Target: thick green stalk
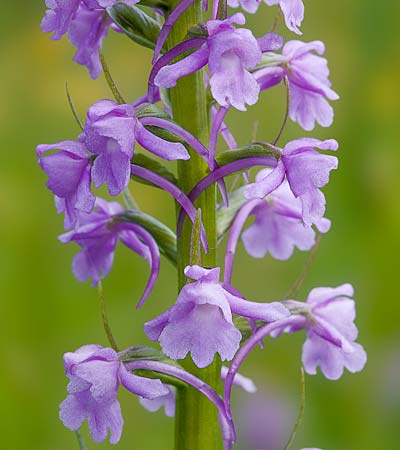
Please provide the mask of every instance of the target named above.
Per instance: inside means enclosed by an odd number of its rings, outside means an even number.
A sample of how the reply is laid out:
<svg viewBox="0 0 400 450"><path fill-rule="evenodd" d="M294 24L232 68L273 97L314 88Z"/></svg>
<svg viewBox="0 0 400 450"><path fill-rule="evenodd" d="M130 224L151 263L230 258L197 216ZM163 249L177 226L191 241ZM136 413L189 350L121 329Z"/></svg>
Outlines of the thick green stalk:
<svg viewBox="0 0 400 450"><path fill-rule="evenodd" d="M178 389L175 434L175 450L219 450L222 446L217 413L215 406L192 388ZM198 138L207 146L209 138L209 117L207 109L206 94L202 71L178 80L177 86L171 90L171 98L174 120ZM202 219L206 230L209 246L209 251L198 263L206 267L214 267L216 263L216 191L215 186L208 190L200 197L196 206L202 210ZM207 164L194 152L189 150L191 154L191 160L178 162L178 176L180 187L185 193L189 192L198 181L206 175L208 171ZM195 4L180 18L171 31L168 42L169 48L184 40L188 29L193 25L203 20L201 0L197 0ZM187 219L178 243L178 276L179 290L186 282L183 270L190 260L190 248L192 227ZM183 363L186 369L196 375L218 391L220 383L220 372L221 362L217 360L207 368L199 370L188 357ZM172 0L174 5L180 0Z"/></svg>

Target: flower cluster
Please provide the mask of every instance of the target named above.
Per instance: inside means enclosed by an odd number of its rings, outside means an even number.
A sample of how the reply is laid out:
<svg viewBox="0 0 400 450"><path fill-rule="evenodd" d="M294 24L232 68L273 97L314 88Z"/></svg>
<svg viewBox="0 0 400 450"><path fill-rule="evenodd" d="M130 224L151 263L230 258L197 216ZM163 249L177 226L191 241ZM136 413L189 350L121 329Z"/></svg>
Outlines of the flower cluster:
<svg viewBox="0 0 400 450"><path fill-rule="evenodd" d="M237 371L254 347L262 343L266 336L276 337L306 330L302 361L305 372L315 375L318 367L327 379L339 379L345 368L352 372L363 370L367 356L357 337L353 287L347 284L334 288L316 288L311 291L306 302L285 298L270 302L250 300L232 285L235 252L241 240L250 257L262 258L269 254L280 261L289 259L296 248L307 252L315 247L318 233L328 233L332 222L325 217L326 199L321 189L328 184L331 171L338 168L338 158L328 152L338 150L337 140L305 137L278 145L288 117L308 132L318 124L326 128L333 123L333 108L329 102L339 98L331 86L324 44L320 41L285 40L273 31L257 37L246 27L243 13L228 14L226 2L213 0L211 17L184 30L182 42L166 45L170 31L181 24L180 17L196 0L182 0L172 9L163 2L146 1L136 8L137 0L46 0L47 9L41 27L58 41L65 33L78 50L73 60L87 67L92 78L97 78L103 70L116 100L103 99L90 106L77 139L39 145L36 151L40 167L47 176L47 187L54 196L58 212L63 213L66 232L59 237L62 243L76 242L81 250L73 258L72 271L79 281L91 280L95 287L112 269L116 245L120 241L149 264L151 273L137 307L150 296L159 274L161 255L166 256L178 269L182 282L178 297L163 307L164 312L143 325L149 341L159 343L162 351L134 346L119 353L105 316L105 327L113 349L90 344L63 356L68 381L68 397L60 404L60 417L66 427L76 431L87 419L93 441L100 442L109 437L111 443L118 443L124 423L117 394L120 385L140 398L140 402L149 412L164 408L166 416L175 416L176 383L192 386L216 406L225 450L230 450L237 438L231 412L231 388L235 383L250 393L255 391L255 384ZM109 29L126 34L135 42L154 49L153 62L144 96L130 104L123 100L100 53ZM225 121L227 114L235 110L242 111L258 102L262 92L282 82L287 90L287 115L275 142L253 142L240 149ZM196 106L211 117L209 145L175 121L177 116L170 90L179 89L180 80L200 71L201 75L189 94L198 102ZM141 210L129 190L132 180L165 190L178 204L177 233ZM299 35L304 13L303 0L264 0L268 6L277 5L288 29ZM189 357L199 370L211 366L224 382L224 396L177 362ZM202 256L208 252L208 242L221 242L226 234L227 238L223 275L215 260L210 268L202 264ZM213 184L218 184L222 202L216 208L212 202L199 208L195 201ZM254 14L261 4L260 0L228 0L229 6ZM104 185L112 198L122 194L126 206L100 198L95 191ZM229 176L244 171L240 186L232 182L228 195ZM223 138L230 150L216 155L218 136ZM178 178L166 165L171 161L179 161ZM182 173L193 173L197 170L196 179L182 182ZM191 229L183 225L187 216L192 223ZM253 179L250 169L261 167ZM232 361L221 369L218 361ZM200 130L208 129L208 123L201 123Z"/></svg>

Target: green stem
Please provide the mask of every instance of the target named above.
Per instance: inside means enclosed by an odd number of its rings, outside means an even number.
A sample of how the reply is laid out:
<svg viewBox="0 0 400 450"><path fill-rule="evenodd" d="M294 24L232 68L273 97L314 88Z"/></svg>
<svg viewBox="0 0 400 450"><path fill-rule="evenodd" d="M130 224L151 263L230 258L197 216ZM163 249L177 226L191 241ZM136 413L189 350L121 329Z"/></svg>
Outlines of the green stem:
<svg viewBox="0 0 400 450"><path fill-rule="evenodd" d="M217 413L213 405L194 389L190 388L177 389L177 402L175 434L175 450L219 450L222 446L222 440L220 434ZM206 94L203 77L203 73L200 71L192 75L180 79L175 88L171 90L171 101L174 120L208 146L209 136L209 118ZM206 267L216 267L216 189L213 185L198 200L196 207L201 209L201 217L206 230L209 246L209 253L202 256L202 264ZM186 193L190 192L196 183L208 173L207 164L193 151L189 149L191 156L191 160L178 162L178 176L180 188ZM183 41L189 28L193 25L204 20L201 0L197 0L195 4L180 18L171 31L168 42L169 48ZM179 290L187 282L183 272L185 266L189 265L192 229L190 222L186 221L178 245L178 278ZM199 370L188 357L183 363L185 369L202 379L216 390L220 390L220 378L221 362L216 359L209 367ZM172 7L177 4L179 0L172 0Z"/></svg>
<svg viewBox="0 0 400 450"><path fill-rule="evenodd" d="M103 289L101 281L99 281L98 286L98 294L101 312L103 324L103 326L109 342L112 348L117 352L119 352L119 348L118 347L115 339L113 335L110 327L107 313L105 304L104 295Z"/></svg>
<svg viewBox="0 0 400 450"><path fill-rule="evenodd" d="M88 450L85 444L82 433L81 432L79 428L75 433L76 433L77 438L80 450Z"/></svg>
<svg viewBox="0 0 400 450"><path fill-rule="evenodd" d="M293 430L285 447L284 450L289 450L294 441L294 440L302 422L304 414L305 406L305 377L304 370L305 369L301 368L301 398L299 410L298 414Z"/></svg>

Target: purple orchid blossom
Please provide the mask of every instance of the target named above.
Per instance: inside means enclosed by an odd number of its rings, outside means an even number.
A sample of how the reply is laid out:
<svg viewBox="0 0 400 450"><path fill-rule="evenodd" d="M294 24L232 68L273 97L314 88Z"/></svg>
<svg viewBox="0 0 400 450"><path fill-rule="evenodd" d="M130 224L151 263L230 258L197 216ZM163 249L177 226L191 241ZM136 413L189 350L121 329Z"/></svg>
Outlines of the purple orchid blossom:
<svg viewBox="0 0 400 450"><path fill-rule="evenodd" d="M312 227L304 223L302 213L302 204L300 199L295 197L290 189L288 182L285 180L279 187L252 209L251 214L255 216L255 222L242 233L242 238L246 251L252 256L256 258L262 258L269 252L275 259L285 260L289 259L292 254L295 247L302 251L309 251L315 244L315 238L316 234ZM328 231L330 227L330 219L322 218L315 223L319 231L324 233ZM272 169L264 169L258 173L261 178L267 176ZM233 224L231 230L234 230Z"/></svg>
<svg viewBox="0 0 400 450"><path fill-rule="evenodd" d="M120 440L123 426L123 419L117 394L120 383L128 390L138 396L150 399L166 394L169 390L159 380L140 377L128 371L123 364L119 361L117 353L112 348L104 348L99 345L86 345L71 353L65 353L64 358L64 364L69 381L67 398L60 405L60 418L66 427L75 431L79 429L84 420L88 421L90 433L93 440L98 443L105 440L110 431L110 443L115 444Z"/></svg>
<svg viewBox="0 0 400 450"><path fill-rule="evenodd" d="M92 167L92 177L95 187L99 187L105 182L108 187L110 195L117 195L127 187L130 177L130 161L133 156L135 143L137 142L149 151L166 160L188 159L189 155L184 145L178 142L169 142L149 132L135 115L135 109L131 104L120 105L110 100L102 100L97 102L89 108L84 131L80 138L92 154L97 155ZM162 123L168 124L168 120Z"/></svg>
<svg viewBox="0 0 400 450"><path fill-rule="evenodd" d="M56 197L56 203L58 212L65 212L65 218L64 224L65 228L70 228L75 225L77 218L77 211L89 213L93 209L95 202L95 197L90 190L91 176L90 154L83 143L72 141L63 141L55 144L48 145L44 144L37 147L36 151L41 169L47 174L48 180L46 184L48 188ZM60 150L56 153L47 153L53 150Z"/></svg>
<svg viewBox="0 0 400 450"><path fill-rule="evenodd" d="M136 117L136 108L128 104L120 105L110 100L100 100L89 108L85 127L77 142L73 141L64 141L54 144L37 146L37 153L40 166L48 176L47 186L57 198L56 203L59 212L65 212L65 225L67 229L75 226L78 211L89 213L93 207L95 198L90 189L91 181L97 189L106 182L110 195L119 195L128 185L132 171L139 172L141 168L130 165L136 141L145 149L167 160L186 159L190 157L183 143L164 140L147 130L145 126L154 126L165 129L187 141L202 158L208 161L210 156L204 145L187 131L170 121L156 117ZM177 187L161 177L157 178L162 181L162 188L168 191L185 209L193 222L197 212L193 205ZM153 180L156 175L147 170L144 178ZM207 247L204 229L202 235L203 244ZM226 197L225 189L222 182L222 194ZM53 150L60 150L56 153L48 153Z"/></svg>
<svg viewBox="0 0 400 450"><path fill-rule="evenodd" d="M211 20L206 23L208 37L202 40L202 45L192 54L174 64L166 65L160 69L155 78L155 82L157 86L169 88L175 86L178 79L195 72L207 64L209 68L211 76L209 81L213 97L220 105L225 107L232 106L240 110L246 110L245 104L251 105L257 102L260 89L255 79L247 70L256 67L261 58L261 50L256 39L250 31L246 29L233 27L233 22L242 25L246 22L243 14L238 13L224 20Z"/></svg>
<svg viewBox="0 0 400 450"><path fill-rule="evenodd" d="M115 221L114 217L123 212L123 208L116 202L107 202L97 197L95 208L91 213L79 213L78 224L75 229L58 237L62 243L75 242L83 249L74 257L72 267L74 275L78 280L83 282L91 278L93 287L109 273L112 267L116 245L120 241L148 262L151 268L151 272L144 292L139 302L138 307L142 305L154 287L158 276L160 265L160 255L158 247L153 238L147 231L137 225L130 223Z"/></svg>
<svg viewBox="0 0 400 450"><path fill-rule="evenodd" d="M304 5L302 0L264 0L267 5L270 6L278 4L284 16L285 22L288 29L298 34L302 34L298 27L301 26L304 16Z"/></svg>
<svg viewBox="0 0 400 450"><path fill-rule="evenodd" d="M163 408L166 416L169 417L175 417L176 395L176 389L172 386L168 386L169 392L168 394L157 397L153 399L141 398L139 399L140 403L144 408L150 412L155 412ZM233 384L238 386L242 388L245 392L250 393L255 393L257 389L253 381L249 378L237 373L234 379ZM228 373L228 367L222 365L221 370L221 380L224 381Z"/></svg>
<svg viewBox="0 0 400 450"><path fill-rule="evenodd" d="M303 251L310 250L315 244L315 232L310 225L306 225L303 221L301 200L295 197L285 180L280 186L264 199L253 199L244 204L236 215L230 228L226 249L224 279L225 283L230 283L232 276L233 264L238 242L241 235L246 251L255 258L263 258L268 251L275 259L288 260L296 247ZM330 221L322 217L316 224L319 231L325 233L330 229ZM242 233L243 228L250 214L255 216L255 222ZM270 175L271 169L263 169L259 174L260 178Z"/></svg>
<svg viewBox="0 0 400 450"><path fill-rule="evenodd" d="M342 375L345 368L354 373L362 370L367 360L366 354L362 346L354 341L358 335L358 331L354 323L355 317L355 303L353 299L354 289L350 284L344 284L335 288L315 288L309 294L306 303L289 300L284 303L293 313L297 312L296 321L288 326L282 326L270 334L274 337L283 332L291 333L304 328L307 332L307 339L303 346L303 353L302 360L305 371L314 376L318 365L326 378L333 380L339 379Z"/></svg>
<svg viewBox="0 0 400 450"><path fill-rule="evenodd" d="M164 353L173 359L183 359L190 352L194 363L200 368L208 366L213 360L217 352L223 360L231 360L238 349L242 336L240 332L233 324L232 313L238 314L244 317L262 320L268 322L275 321L288 316L289 312L279 303L260 303L250 302L231 293L228 286L223 285L219 280L220 268L206 269L199 266L187 266L184 275L196 281L187 284L183 287L174 306L159 316L144 325L146 333L150 340L155 341L159 340Z"/></svg>
<svg viewBox="0 0 400 450"><path fill-rule="evenodd" d="M51 39L56 40L61 39L64 34L68 33L68 38L73 45L77 47L77 51L73 59L76 63L86 66L92 78L95 79L102 73L102 67L99 55L99 51L102 47L103 41L107 35L109 28L113 26L112 22L105 12L105 9L115 4L116 0L46 0L47 9L41 24L41 28L43 32L53 32ZM140 0L125 0L124 3L131 5L135 4Z"/></svg>
<svg viewBox="0 0 400 450"><path fill-rule="evenodd" d="M272 6L278 4L281 9L284 16L285 22L288 29L298 34L302 34L299 28L304 18L304 5L302 0L263 0L268 6ZM228 5L234 8L241 7L245 11L252 14L256 13L262 0L228 0Z"/></svg>
<svg viewBox="0 0 400 450"><path fill-rule="evenodd" d="M81 0L46 0L46 5L47 9L41 24L41 28L43 32L54 32L50 39L59 40L67 32L71 22L75 15L81 3Z"/></svg>
<svg viewBox="0 0 400 450"><path fill-rule="evenodd" d="M333 110L327 100L337 100L339 97L337 93L331 89L331 83L329 79L329 71L327 60L321 56L325 51L325 45L320 41L305 43L297 40L287 41L282 50L282 54L266 53L263 56L260 69L256 70L253 75L257 79L261 90L266 90L279 83L286 77L289 83L290 95L289 117L307 131L314 129L316 122L324 127L328 127L332 124L334 115ZM262 67L263 63L267 67ZM317 54L312 53L314 50Z"/></svg>
<svg viewBox="0 0 400 450"><path fill-rule="evenodd" d="M102 72L102 66L98 51L102 49L103 42L107 35L112 23L111 19L105 14L103 9L90 9L83 4L81 4L69 26L68 35L69 41L78 49L73 58L75 62L81 65L86 66L92 79L98 78Z"/></svg>
<svg viewBox="0 0 400 450"><path fill-rule="evenodd" d="M256 179L255 183L250 184L245 187L245 197L250 198L263 198L278 188L286 177L292 192L296 198L300 198L302 206L302 218L306 225L316 224L320 231L326 231L327 223L323 218L325 211L325 198L320 189L328 183L330 171L337 168L338 164L337 158L333 156L320 154L315 148L323 150L337 150L339 144L334 139L322 141L311 138L303 138L288 143L282 150L282 156L275 169L271 172L266 173L262 172Z"/></svg>
<svg viewBox="0 0 400 450"><path fill-rule="evenodd" d="M310 292L306 303L290 300L283 302L293 314L289 317L266 325L260 328L244 343L236 354L230 366L226 380L224 397L228 416L231 417L230 404L230 398L233 379L242 364L252 350L267 336L277 337L282 333L293 333L305 329L307 333L307 338L303 346L302 360L305 371L314 376L318 365L326 378L336 380L341 377L345 367L352 373L361 371L365 366L367 359L366 353L362 346L354 341L359 333L354 323L355 317L355 304L352 298L354 293L353 288L350 284L344 284L335 288L316 288Z"/></svg>

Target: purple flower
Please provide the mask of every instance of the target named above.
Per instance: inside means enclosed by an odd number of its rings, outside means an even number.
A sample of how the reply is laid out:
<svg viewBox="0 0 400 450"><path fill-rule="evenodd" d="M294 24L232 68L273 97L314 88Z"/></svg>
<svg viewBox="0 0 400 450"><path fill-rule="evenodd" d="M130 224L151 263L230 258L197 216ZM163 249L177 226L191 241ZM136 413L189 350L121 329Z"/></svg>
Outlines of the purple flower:
<svg viewBox="0 0 400 450"><path fill-rule="evenodd" d="M257 102L260 89L253 75L249 73L247 69L253 69L261 59L261 50L257 40L249 30L242 28L234 28L233 23L242 25L246 22L243 14L238 13L224 20L209 20L206 24L208 35L203 44L193 53L176 63L165 66L160 70L155 78L155 82L157 86L169 88L175 86L178 79L195 72L207 64L211 75L209 82L212 94L216 101L222 106L227 107L231 105L240 110L246 110L245 104L251 105Z"/></svg>
<svg viewBox="0 0 400 450"><path fill-rule="evenodd" d="M41 28L43 32L52 32L54 33L51 39L58 40L67 32L71 22L75 15L82 0L46 0L46 5L47 9L41 24Z"/></svg>
<svg viewBox="0 0 400 450"><path fill-rule="evenodd" d="M140 403L147 411L151 412L155 412L162 408L164 408L165 415L168 417L175 417L176 401L176 397L175 388L172 386L167 386L168 393L164 394L152 399L144 398L143 397L139 399Z"/></svg>
<svg viewBox="0 0 400 450"><path fill-rule="evenodd" d="M289 30L293 31L298 34L302 34L298 28L301 24L303 20L304 16L304 5L302 0L264 0L266 4L270 6L278 4L281 9L284 16L286 25Z"/></svg>
<svg viewBox="0 0 400 450"><path fill-rule="evenodd" d="M59 40L66 32L71 43L77 47L77 51L73 59L79 64L86 66L92 78L96 79L102 71L102 67L99 55L99 51L102 47L102 43L108 32L109 28L113 25L111 20L105 12L106 8L113 6L116 0L46 0L47 10L41 24L41 28L43 32L53 32L52 40ZM124 3L131 5L135 4L139 0L125 0ZM116 27L117 32L120 29Z"/></svg>
<svg viewBox="0 0 400 450"><path fill-rule="evenodd" d="M146 149L153 153L167 160L188 159L189 155L182 143L165 141L147 130L135 116L135 108L130 104L120 105L110 100L102 100L97 102L89 108L84 132L80 139L94 155L97 155L93 165L92 174L93 181L96 188L100 187L104 182L107 184L110 195L117 195L127 187L130 177L130 161L134 152L134 146L136 141Z"/></svg>
<svg viewBox="0 0 400 450"><path fill-rule="evenodd" d="M326 59L317 55L323 55L325 51L325 45L320 41L305 43L297 40L293 40L286 43L282 50L282 56L271 53L264 54L262 61L268 66L257 70L254 74L262 90L272 87L287 77L289 81L290 95L290 105L289 112L290 118L306 130L312 130L317 122L324 127L330 126L333 121L333 110L327 100L336 100L340 97L331 88L331 83L329 79L329 71ZM317 54L312 53L314 50Z"/></svg>
<svg viewBox="0 0 400 450"><path fill-rule="evenodd" d="M101 279L105 278L112 268L116 246L119 240L125 245L147 261L151 267L151 273L145 290L140 301L139 306L144 302L154 286L159 272L160 258L158 247L151 235L144 229L132 223L115 221L114 217L123 211L122 207L117 202L107 202L97 197L95 208L90 214L84 213L79 214L77 228L58 237L62 243L75 242L83 249L73 258L72 268L74 275L78 280L83 282L91 278L93 286L97 285Z"/></svg>
<svg viewBox="0 0 400 450"><path fill-rule="evenodd" d="M60 405L60 418L66 427L74 431L78 430L84 420L88 420L89 429L93 440L98 443L104 441L110 432L110 442L115 445L120 439L123 426L123 420L117 394L120 383L129 391L139 396L151 399L167 393L167 388L158 380L140 377L129 372L119 360L116 352L110 348L104 348L98 345L85 345L74 352L64 354L64 363L66 374L70 381L67 388L68 396Z"/></svg>
<svg viewBox="0 0 400 450"><path fill-rule="evenodd" d="M322 150L337 150L339 144L334 140L330 140L320 141L316 139L308 138L290 141L282 150L282 157L276 168L271 172L266 173L256 178L256 182L245 187L245 195L249 198L257 197L262 198L276 189L283 181L285 174L291 190L296 198L300 198L302 206L302 217L305 224L308 225L316 224L321 231L327 231L326 228L327 223L322 220L325 212L325 198L320 189L328 183L330 171L337 168L338 164L337 158L333 156L321 154L313 148L318 148Z"/></svg>
<svg viewBox="0 0 400 450"><path fill-rule="evenodd" d="M196 281L187 284L183 287L175 304L165 312L145 325L145 331L150 340L155 341L159 340L164 353L173 359L183 359L190 352L194 363L201 368L208 366L213 360L217 352L223 361L232 359L238 348L242 337L240 332L233 324L232 312L246 317L259 319L270 322L289 315L288 311L279 303L259 303L249 302L229 292L228 287L219 282L220 268L206 269L199 266L187 266L184 275Z"/></svg>
<svg viewBox="0 0 400 450"><path fill-rule="evenodd" d="M153 153L167 160L182 159L188 159L189 155L184 145L178 142L169 142L149 132L135 115L135 107L131 105L120 105L110 100L102 100L97 102L89 108L84 132L79 136L78 141L64 141L49 145L39 145L36 152L39 159L39 164L48 177L47 187L56 195L58 211L66 213L65 222L65 227L70 228L76 224L77 213L81 211L89 213L94 205L95 198L90 189L91 180L97 188L106 182L110 195L115 196L122 192L128 185L131 173L131 161L134 151L134 146L136 141L146 149ZM163 119L162 124L167 128L171 122ZM44 154L52 150L61 150L56 153Z"/></svg>
<svg viewBox="0 0 400 450"><path fill-rule="evenodd" d="M312 227L303 223L301 199L295 197L290 189L288 182L284 181L275 191L265 198L265 200L254 208L252 212L255 217L255 222L242 233L242 239L247 252L252 256L256 258L262 258L269 252L274 259L287 260L292 254L295 247L303 251L311 250L315 243L315 232ZM317 222L317 227L322 232L328 231L330 226L330 220L323 218ZM256 176L261 179L268 175L272 169L264 169Z"/></svg>
<svg viewBox="0 0 400 450"><path fill-rule="evenodd" d="M106 15L102 9L90 9L83 4L81 4L73 20L71 21L68 32L68 37L71 43L78 48L73 60L79 64L86 66L92 79L96 79L102 72L102 67L99 55L99 51L102 47L103 40L104 40L112 23L111 19Z"/></svg>
<svg viewBox="0 0 400 450"><path fill-rule="evenodd" d="M42 32L54 32L52 39L56 40L60 39L66 33L68 33L68 37L72 44L76 46L78 50L74 57L74 61L87 67L92 78L94 79L98 77L102 71L102 68L98 52L102 48L102 43L107 34L112 22L104 12L105 8L114 4L116 0L46 0L47 11L41 25Z"/></svg>
<svg viewBox="0 0 400 450"><path fill-rule="evenodd" d="M341 377L345 368L354 373L362 370L367 360L366 354L362 346L355 341L359 332L354 324L355 316L355 303L352 297L354 293L353 287L349 284L344 284L335 288L315 288L310 292L306 303L289 300L284 304L296 315L290 325L279 328L272 333L273 337L283 332L291 333L305 328L307 332L307 339L303 346L302 362L307 373L314 375L319 367L326 378L335 380Z"/></svg>
<svg viewBox="0 0 400 450"><path fill-rule="evenodd" d="M90 189L91 176L90 175L90 154L85 146L81 143L73 141L63 141L55 144L47 145L44 144L37 147L36 152L39 159L39 164L42 169L48 176L47 186L56 197L56 202L59 212L65 212L65 227L69 228L75 225L77 217L77 211L82 211L88 213L92 210L95 202L95 198ZM53 150L61 150L56 153L43 154Z"/></svg>
<svg viewBox="0 0 400 450"><path fill-rule="evenodd" d="M279 5L284 15L286 25L288 29L298 34L302 34L301 33L298 27L300 26L303 20L304 16L304 6L302 0L264 0L265 3L270 6L277 4ZM228 5L235 8L241 6L243 10L249 13L254 13L258 10L261 0L228 0Z"/></svg>

